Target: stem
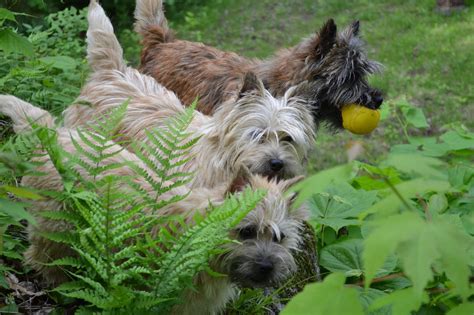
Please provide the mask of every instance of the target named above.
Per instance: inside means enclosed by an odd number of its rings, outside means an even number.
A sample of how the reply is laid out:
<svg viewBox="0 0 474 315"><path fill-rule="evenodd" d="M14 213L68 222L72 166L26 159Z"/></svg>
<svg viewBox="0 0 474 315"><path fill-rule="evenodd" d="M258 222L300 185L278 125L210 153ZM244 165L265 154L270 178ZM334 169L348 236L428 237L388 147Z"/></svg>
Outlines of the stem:
<svg viewBox="0 0 474 315"><path fill-rule="evenodd" d="M412 207L405 199L396 188L390 181L387 177L383 176L382 177L382 178L384 181L396 195L402 202L407 209L412 211L416 211Z"/></svg>
<svg viewBox="0 0 474 315"><path fill-rule="evenodd" d="M428 206L423 198L418 194L416 195L417 197L419 202L422 206L424 210L425 216L427 221L430 222L432 221L432 217L430 212L429 211Z"/></svg>
<svg viewBox="0 0 474 315"><path fill-rule="evenodd" d="M388 280L405 276L406 275L402 272L398 272L400 273L396 273L388 275L373 279L371 283L373 284L374 283L382 282ZM353 284L359 286L364 286L365 282L365 280L362 280L355 283Z"/></svg>
<svg viewBox="0 0 474 315"><path fill-rule="evenodd" d="M407 142L409 142L409 138L406 128L406 124L404 124L397 111L396 109L394 112L396 118L400 124L400 125L402 128L403 133L406 138Z"/></svg>

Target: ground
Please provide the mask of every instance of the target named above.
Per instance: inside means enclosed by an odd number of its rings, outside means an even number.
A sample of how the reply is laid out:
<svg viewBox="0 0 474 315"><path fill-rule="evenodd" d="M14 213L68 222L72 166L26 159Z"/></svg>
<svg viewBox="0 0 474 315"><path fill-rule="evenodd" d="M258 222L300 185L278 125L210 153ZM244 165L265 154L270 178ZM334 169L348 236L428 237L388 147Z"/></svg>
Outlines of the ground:
<svg viewBox="0 0 474 315"><path fill-rule="evenodd" d="M431 126L424 131L426 135L438 134L444 125L459 121L472 129L474 125L474 52L474 10L472 6L460 12L449 15L443 15L435 12L435 0L421 0L417 1L361 0L350 1L338 0L327 1L301 0L284 1L264 0L260 1L244 0L237 1L211 0L206 4L186 13L185 18L170 21L180 38L203 42L221 49L235 51L247 57L267 58L278 48L291 46L318 30L325 20L331 17L335 19L340 30L354 19L361 20L361 32L367 43L369 56L385 65L384 73L371 79L373 85L383 90L387 101L385 105L406 99L410 103L423 109ZM403 133L398 123L387 120L370 136L356 136L343 131L335 135L324 129L318 133L316 150L311 168L315 170L347 161L346 151L355 141L367 149L359 158L369 160L387 151L390 144L404 142Z"/></svg>

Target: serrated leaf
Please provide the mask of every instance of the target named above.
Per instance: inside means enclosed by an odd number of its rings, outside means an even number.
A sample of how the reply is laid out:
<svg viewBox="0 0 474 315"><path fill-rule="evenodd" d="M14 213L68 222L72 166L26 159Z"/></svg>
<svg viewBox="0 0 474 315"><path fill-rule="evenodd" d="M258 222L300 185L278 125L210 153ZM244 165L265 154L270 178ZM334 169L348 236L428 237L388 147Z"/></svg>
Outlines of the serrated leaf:
<svg viewBox="0 0 474 315"><path fill-rule="evenodd" d="M322 315L338 315L343 314L360 315L364 314L362 305L359 300L359 296L358 291L354 288L345 287L345 276L340 273L333 273L326 277L322 283L315 283L306 285L303 291L293 297L281 313L283 315L299 315L303 314Z"/></svg>
<svg viewBox="0 0 474 315"><path fill-rule="evenodd" d="M410 315L412 311L415 311L419 309L422 303L426 303L429 299L427 294L424 291L421 297L417 294L414 293L412 288L403 289L395 291L390 294L377 299L373 302L369 308L369 311L373 311L379 309L388 305L391 305L392 309L392 314L401 315Z"/></svg>
<svg viewBox="0 0 474 315"><path fill-rule="evenodd" d="M57 69L63 70L64 72L73 70L77 67L78 63L73 58L66 56L47 56L39 59L40 61L53 67Z"/></svg>
<svg viewBox="0 0 474 315"><path fill-rule="evenodd" d="M474 239L460 230L457 224L453 224L442 217L434 217L432 222L422 220L417 214L410 212L400 214L377 220L369 223L375 227L365 241L364 262L366 269L366 287L369 286L376 273L389 254L398 253L405 273L413 283L413 293L420 299L427 284L433 277L433 267L436 263L438 272L445 272L447 277L455 284L454 291L464 297L468 295L469 289L468 285L470 257L469 252L474 251Z"/></svg>
<svg viewBox="0 0 474 315"><path fill-rule="evenodd" d="M449 145L451 150L458 150L469 149L474 150L474 137L472 133L468 134L464 133L463 135L455 131L451 130L452 131L448 131L439 138L445 143Z"/></svg>
<svg viewBox="0 0 474 315"><path fill-rule="evenodd" d="M324 247L321 251L320 262L321 266L333 272L344 272L347 277L354 276L361 277L364 271L362 254L363 252L363 239L350 239ZM393 256L389 256L382 267L376 272L376 277L384 276L390 273L395 269L397 262L396 258Z"/></svg>
<svg viewBox="0 0 474 315"><path fill-rule="evenodd" d="M341 183L336 186L334 185L326 189L326 192L313 195L308 203L311 213L311 221L330 226L332 228L337 231L344 226L360 224L356 217L363 211L368 209L375 202L377 193L373 191L356 190L353 187L346 183Z"/></svg>
<svg viewBox="0 0 474 315"><path fill-rule="evenodd" d="M36 193L35 193L28 189L20 187L10 186L1 186L0 189L2 189L15 195L20 198L28 199L33 200L43 199L43 197Z"/></svg>
<svg viewBox="0 0 474 315"><path fill-rule="evenodd" d="M292 191L297 191L298 193L297 199L295 202L295 206L301 205L301 203L305 201L309 198L316 193L323 192L329 185L337 183L346 182L352 177L354 168L354 164L352 163L342 165L338 166L316 173L318 174L313 175L298 183L291 188Z"/></svg>
<svg viewBox="0 0 474 315"><path fill-rule="evenodd" d="M422 109L416 107L410 106L402 106L401 109L407 122L413 126L417 128L425 128L429 127L425 116L422 110Z"/></svg>
<svg viewBox="0 0 474 315"><path fill-rule="evenodd" d="M440 160L430 157L423 156L419 154L395 154L391 153L388 157L383 163L382 165L391 166L405 173L412 174L417 174L427 178L433 177L434 178L440 178L444 179L448 176L439 170L443 169L444 163Z"/></svg>
<svg viewBox="0 0 474 315"><path fill-rule="evenodd" d="M3 20L9 20L15 22L16 20L14 12L13 12L9 10L4 8L0 8L0 21Z"/></svg>
<svg viewBox="0 0 474 315"><path fill-rule="evenodd" d="M448 201L445 195L445 194L438 193L433 195L429 198L428 205L428 210L433 214L431 215L439 214L443 213L448 207Z"/></svg>
<svg viewBox="0 0 474 315"><path fill-rule="evenodd" d="M17 34L11 30L7 29L0 29L0 50L3 50L5 54L10 54L8 53L14 52L23 54L27 56L32 56L34 52L33 45L29 42L27 38Z"/></svg>
<svg viewBox="0 0 474 315"><path fill-rule="evenodd" d="M468 303L463 303L455 307L445 314L448 315L470 315L474 314L474 303L472 303L466 302Z"/></svg>
<svg viewBox="0 0 474 315"><path fill-rule="evenodd" d="M36 224L36 221L34 217L28 212L25 209L26 204L18 202L14 202L9 200L4 199L0 199L0 212L1 212L18 220L22 220L24 219L31 223L32 224Z"/></svg>
<svg viewBox="0 0 474 315"><path fill-rule="evenodd" d="M401 196L406 200L420 196L428 192L446 192L451 187L447 181L439 180L433 180L422 178L417 178L417 179L406 181L393 186ZM399 195L392 190L385 190L389 194L384 198L377 202L368 209L360 214L359 218L362 219L371 214L376 214L385 215L396 212L401 208L404 204Z"/></svg>
<svg viewBox="0 0 474 315"><path fill-rule="evenodd" d="M361 288L359 290L358 288L359 294L359 298L364 309L364 313L370 315L392 315L391 308L389 305L383 307L376 310L369 311L369 308L372 303L376 300L382 297L387 296L387 293L383 292L383 291L371 288L365 290Z"/></svg>

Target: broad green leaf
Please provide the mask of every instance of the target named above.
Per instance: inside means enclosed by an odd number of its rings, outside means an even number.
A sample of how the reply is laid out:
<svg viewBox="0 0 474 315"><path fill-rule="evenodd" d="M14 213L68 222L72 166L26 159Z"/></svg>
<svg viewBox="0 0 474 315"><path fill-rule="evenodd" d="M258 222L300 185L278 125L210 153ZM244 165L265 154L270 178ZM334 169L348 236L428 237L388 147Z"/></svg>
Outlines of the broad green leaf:
<svg viewBox="0 0 474 315"><path fill-rule="evenodd" d="M320 262L321 266L333 272L344 272L347 277L354 276L360 277L364 273L362 253L363 253L363 239L350 239L324 247L321 251ZM397 261L394 256L389 256L384 265L377 272L376 277L384 276L390 273L395 269Z"/></svg>
<svg viewBox="0 0 474 315"><path fill-rule="evenodd" d="M20 198L35 200L42 199L43 197L35 193L30 190L23 188L11 186L1 186L0 189L4 190L11 193Z"/></svg>
<svg viewBox="0 0 474 315"><path fill-rule="evenodd" d="M370 305L376 300L387 295L388 294L380 290L370 288L366 290L365 290L361 288L359 290L358 288L359 294L359 298L364 309L364 313L370 315L392 315L391 308L389 305L383 307L376 310L373 310L369 311Z"/></svg>
<svg viewBox="0 0 474 315"><path fill-rule="evenodd" d="M326 277L322 283L315 283L307 285L304 290L295 296L286 306L281 313L283 315L299 315L303 314L322 315L339 315L343 314L360 315L364 314L362 306L359 300L359 296L358 291L354 288L345 287L345 278L343 274L339 273L333 273Z"/></svg>
<svg viewBox="0 0 474 315"><path fill-rule="evenodd" d="M408 123L413 126L417 128L425 128L429 127L428 122L427 124L426 118L422 110L422 109L416 107L410 106L402 106L401 109L407 122Z"/></svg>
<svg viewBox="0 0 474 315"><path fill-rule="evenodd" d="M429 299L427 294L423 293L421 297L419 295L415 295L412 288L403 289L395 291L390 294L377 299L372 304L369 308L370 311L374 310L379 309L388 305L391 305L392 309L392 314L401 315L410 315L412 311L415 311L419 309L422 303L426 303Z"/></svg>
<svg viewBox="0 0 474 315"><path fill-rule="evenodd" d="M433 177L434 178L444 178L448 177L439 169L443 169L444 163L440 160L430 157L423 156L419 154L395 154L391 153L388 157L383 163L382 165L391 166L405 173L410 174L417 174L427 178Z"/></svg>
<svg viewBox="0 0 474 315"><path fill-rule="evenodd" d="M416 236L405 242L400 242L397 251L403 264L404 273L413 281L413 292L421 297L422 294L425 287L433 278L433 273L431 267L436 260L440 258L440 253L434 241L435 227L431 224L423 224Z"/></svg>
<svg viewBox="0 0 474 315"><path fill-rule="evenodd" d="M436 157L441 157L447 154L450 150L449 145L442 143L436 143L436 139L433 139L433 143L417 144L400 144L392 146L389 153L400 154L410 154L417 153L425 155L423 156Z"/></svg>
<svg viewBox="0 0 474 315"><path fill-rule="evenodd" d="M352 177L354 167L354 163L348 163L343 165L337 166L320 172L305 179L292 187L292 190L299 192L295 205L296 206L300 205L314 194L325 191L325 190L329 185L337 183L346 182Z"/></svg>
<svg viewBox="0 0 474 315"><path fill-rule="evenodd" d="M0 8L0 22L3 22L1 21L4 20L9 20L14 22L16 21L14 12L13 12L9 10L4 8ZM0 25L2 24L0 23Z"/></svg>
<svg viewBox="0 0 474 315"><path fill-rule="evenodd" d="M455 307L445 314L448 315L470 315L474 314L474 303L467 302L459 305Z"/></svg>
<svg viewBox="0 0 474 315"><path fill-rule="evenodd" d="M375 202L377 193L373 191L356 190L350 185L346 183L339 183L341 184L329 186L326 190L326 192L313 195L308 203L311 214L311 221L330 226L332 228L337 231L343 226L352 225L358 225L359 221L356 219L359 214L370 207Z"/></svg>
<svg viewBox="0 0 474 315"><path fill-rule="evenodd" d="M418 178L410 181L403 182L394 186L398 193L407 201L412 198L419 196L431 191L436 192L444 192L448 190L450 186L447 181L437 180L433 180L422 178ZM403 204L403 202L393 190L387 191L389 194L384 198L360 214L359 218L363 220L367 215L377 213L386 215L398 211Z"/></svg>
<svg viewBox="0 0 474 315"><path fill-rule="evenodd" d="M33 216L26 211L25 208L26 204L18 202L16 202L4 199L0 199L0 212L12 217L18 220L26 219L29 223L36 224L36 222Z"/></svg>
<svg viewBox="0 0 474 315"><path fill-rule="evenodd" d="M451 150L458 150L469 149L474 150L474 137L472 133L470 135L468 134L464 134L464 136L455 131L448 131L439 138L445 143L449 145Z"/></svg>
<svg viewBox="0 0 474 315"><path fill-rule="evenodd" d="M3 50L5 54L10 54L8 53L14 52L23 54L27 56L32 56L34 52L33 45L29 42L27 38L17 34L11 30L7 29L0 29L0 50Z"/></svg>
<svg viewBox="0 0 474 315"><path fill-rule="evenodd" d="M423 223L422 219L414 213L407 212L367 223L374 228L364 242L365 248L363 255L363 259L366 272L366 287L367 289L370 283L389 255L394 253L399 243L407 241L413 238L418 232Z"/></svg>
<svg viewBox="0 0 474 315"><path fill-rule="evenodd" d="M392 167L387 167L375 166L360 162L358 162L361 171L362 170L370 175L364 175L354 178L353 183L357 188L361 188L365 190L371 190L387 188L388 186L384 179L390 180L390 183L395 184L401 182L400 175L396 169Z"/></svg>
<svg viewBox="0 0 474 315"><path fill-rule="evenodd" d="M428 203L428 208L430 212L434 215L435 214L440 214L444 212L448 207L448 201L445 195L446 194L439 193L431 196Z"/></svg>
<svg viewBox="0 0 474 315"><path fill-rule="evenodd" d="M77 67L78 63L73 58L66 56L46 56L48 57L43 57L39 59L40 61L45 63L53 67L64 71L68 71L73 70Z"/></svg>
<svg viewBox="0 0 474 315"><path fill-rule="evenodd" d="M455 225L448 222L441 217L433 218L433 224L437 224L434 233L434 241L436 244L441 255L441 266L440 266L447 276L455 285L454 291L462 296L462 297L467 298L469 294L469 284L470 270L469 265L472 265L471 255L474 250L474 238L466 234Z"/></svg>
<svg viewBox="0 0 474 315"><path fill-rule="evenodd" d="M466 298L469 293L469 275L470 253L474 248L474 239L459 228L459 224L453 223L444 216L435 216L432 221L424 221L417 214L410 212L400 214L374 221L369 223L375 227L365 241L365 249L363 254L366 271L366 287L370 284L376 273L389 254L396 253L401 261L404 273L409 277L413 284L413 292L420 298L427 284L433 277L433 266L436 265L437 272L445 272L447 277L455 284L453 291Z"/></svg>
<svg viewBox="0 0 474 315"><path fill-rule="evenodd" d="M474 183L474 167L467 165L457 165L456 167L452 168L449 169L448 174L448 179L451 185L456 188L461 189L466 189L473 181Z"/></svg>

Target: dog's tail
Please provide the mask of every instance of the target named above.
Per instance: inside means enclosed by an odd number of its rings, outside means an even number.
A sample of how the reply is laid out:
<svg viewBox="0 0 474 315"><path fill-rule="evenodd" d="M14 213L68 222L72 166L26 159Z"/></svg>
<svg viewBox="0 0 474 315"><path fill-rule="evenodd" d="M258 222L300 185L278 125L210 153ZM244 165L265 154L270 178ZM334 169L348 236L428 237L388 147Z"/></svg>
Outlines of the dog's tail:
<svg viewBox="0 0 474 315"><path fill-rule="evenodd" d="M163 0L136 0L135 19L135 31L142 36L146 41L150 41L156 43L163 43L173 41L173 34L169 29L167 20L164 14Z"/></svg>
<svg viewBox="0 0 474 315"><path fill-rule="evenodd" d="M114 33L113 27L109 19L102 8L96 0L91 0L90 3L88 13L88 21L89 25L87 33L87 56L89 64L93 71L106 70L118 70L122 71L127 67L123 58L123 50Z"/></svg>
<svg viewBox="0 0 474 315"><path fill-rule="evenodd" d="M0 114L5 115L11 118L13 122L13 128L16 134L23 133L32 130L32 124L38 124L36 125L52 128L54 125L54 119L52 115L46 111L22 100L14 96L8 95L0 95Z"/></svg>

